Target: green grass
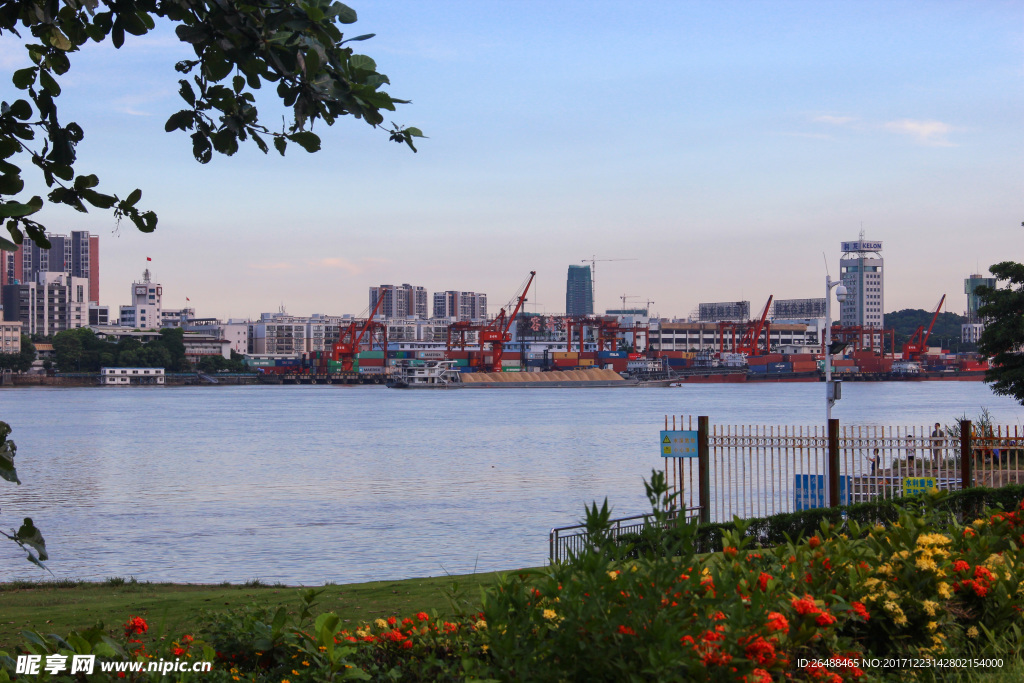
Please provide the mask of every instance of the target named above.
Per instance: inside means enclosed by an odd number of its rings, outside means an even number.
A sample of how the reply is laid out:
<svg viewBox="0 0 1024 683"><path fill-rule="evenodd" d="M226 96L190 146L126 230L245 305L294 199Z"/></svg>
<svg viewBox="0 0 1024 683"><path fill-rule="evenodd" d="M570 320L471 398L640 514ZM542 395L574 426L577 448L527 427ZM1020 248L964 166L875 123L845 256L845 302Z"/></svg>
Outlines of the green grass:
<svg viewBox="0 0 1024 683"><path fill-rule="evenodd" d="M23 629L66 636L70 630L83 630L100 622L114 636L130 616L142 616L150 626L148 637L155 641L161 638L175 639L196 629L202 611L222 611L253 604L275 608L282 605L294 608L299 605L298 588L266 584L254 579L243 585L200 585L146 583L115 577L101 583L74 582L68 581L32 583L22 582L0 584L0 650L13 651L21 642ZM493 585L499 573L480 574L326 586L318 601L320 611L331 611L353 625L388 616L410 616L419 610L448 617L455 613L451 596L465 609L474 610L480 605L481 587Z"/></svg>

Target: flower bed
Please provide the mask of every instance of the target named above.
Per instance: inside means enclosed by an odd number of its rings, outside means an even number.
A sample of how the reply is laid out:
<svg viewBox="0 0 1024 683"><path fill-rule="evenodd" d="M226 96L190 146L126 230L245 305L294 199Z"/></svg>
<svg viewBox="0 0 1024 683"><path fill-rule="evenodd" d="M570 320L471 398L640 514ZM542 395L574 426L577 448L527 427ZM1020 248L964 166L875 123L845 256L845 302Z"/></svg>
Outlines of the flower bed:
<svg viewBox="0 0 1024 683"><path fill-rule="evenodd" d="M335 614L314 615L318 591L305 590L296 613L254 609L213 615L201 633L166 644L164 655L215 659L213 673L182 674L168 680L304 682L342 680L446 681L474 679L546 681L611 680L829 681L876 680L884 671L862 665L864 658L905 658L936 663L963 657L1017 661L1022 655L1022 547L1024 543L1024 502L1007 511L990 510L962 525L936 498L896 508L895 522L867 526L851 518L842 528L823 520L814 534L767 548L755 548L745 523L722 531L723 550L705 555L696 553L697 526L681 524L623 560L620 548L606 537L608 509L589 508L587 524L594 546L565 564L507 575L485 595L482 612L445 621L425 613L374 620L345 629ZM58 640L39 635L31 637L26 649L41 654L92 649L141 659L153 656L95 633ZM669 503L663 479L655 476L647 487L655 516L664 515ZM885 670L887 675L942 678L946 670L919 667ZM125 640L136 640L143 626L133 619L125 626Z"/></svg>

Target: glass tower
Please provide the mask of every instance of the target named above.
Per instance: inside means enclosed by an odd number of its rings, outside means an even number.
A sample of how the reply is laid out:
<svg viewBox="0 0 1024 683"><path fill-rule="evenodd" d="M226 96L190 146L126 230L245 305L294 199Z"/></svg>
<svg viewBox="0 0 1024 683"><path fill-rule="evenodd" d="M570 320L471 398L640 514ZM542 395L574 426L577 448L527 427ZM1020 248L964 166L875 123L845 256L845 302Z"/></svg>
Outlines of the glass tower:
<svg viewBox="0 0 1024 683"><path fill-rule="evenodd" d="M593 314L593 297L591 273L590 266L569 265L568 269L566 293L566 316L585 316Z"/></svg>

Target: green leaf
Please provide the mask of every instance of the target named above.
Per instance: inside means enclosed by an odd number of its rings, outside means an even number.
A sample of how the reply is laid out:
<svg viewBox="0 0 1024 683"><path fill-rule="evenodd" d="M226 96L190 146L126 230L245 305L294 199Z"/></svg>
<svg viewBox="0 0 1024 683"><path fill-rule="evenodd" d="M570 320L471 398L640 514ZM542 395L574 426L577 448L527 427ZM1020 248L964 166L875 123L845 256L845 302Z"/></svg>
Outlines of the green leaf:
<svg viewBox="0 0 1024 683"><path fill-rule="evenodd" d="M142 195L141 189L134 189L123 202L126 206L134 206L141 199Z"/></svg>
<svg viewBox="0 0 1024 683"><path fill-rule="evenodd" d="M147 233L153 232L157 225L157 215L151 211L148 211L141 214L130 217L136 228L142 232Z"/></svg>
<svg viewBox="0 0 1024 683"><path fill-rule="evenodd" d="M353 9L339 2L336 2L331 5L331 12L335 15L338 22L344 24L349 24L357 22L357 14Z"/></svg>
<svg viewBox="0 0 1024 683"><path fill-rule="evenodd" d="M87 189L95 187L99 184L99 180L97 176L93 174L88 175L81 175L76 178L74 182L74 188L77 190Z"/></svg>
<svg viewBox="0 0 1024 683"><path fill-rule="evenodd" d="M66 51L71 51L74 47L72 43L60 30L54 28L50 30L48 37L48 43L59 50Z"/></svg>
<svg viewBox="0 0 1024 683"><path fill-rule="evenodd" d="M375 37L375 34L366 34L344 40L340 43L342 44L350 42L363 41Z"/></svg>
<svg viewBox="0 0 1024 683"><path fill-rule="evenodd" d="M55 97L60 95L61 89L56 81L47 70L41 68L39 75L40 85L50 94Z"/></svg>
<svg viewBox="0 0 1024 683"><path fill-rule="evenodd" d="M17 119L22 120L26 120L30 118L32 114L32 109L30 104L25 100L19 99L10 105L10 113Z"/></svg>
<svg viewBox="0 0 1024 683"><path fill-rule="evenodd" d="M171 132L179 129L186 130L191 128L194 120L194 112L191 110L181 110L170 116L165 124L165 132Z"/></svg>
<svg viewBox="0 0 1024 683"><path fill-rule="evenodd" d="M414 137L421 137L425 138L421 130L415 127L410 127L403 129L406 135Z"/></svg>
<svg viewBox="0 0 1024 683"><path fill-rule="evenodd" d="M0 446L0 477L6 480L20 485L16 470L13 460L16 453L16 446L13 442L7 441ZM7 251L17 251L17 245L12 245L14 248L7 248L10 242L3 240L7 244L2 247Z"/></svg>
<svg viewBox="0 0 1024 683"><path fill-rule="evenodd" d="M27 203L9 202L0 202L0 216L5 217L22 217L36 213L42 208L43 200L38 196L33 196Z"/></svg>
<svg viewBox="0 0 1024 683"><path fill-rule="evenodd" d="M46 551L45 542L42 535L34 525L31 518L25 517L23 523L16 534L18 541L32 548L37 551L39 555L39 559L44 561L48 559Z"/></svg>
<svg viewBox="0 0 1024 683"><path fill-rule="evenodd" d="M287 145L287 141L285 137L281 136L274 137L273 143L275 148L281 156L285 155Z"/></svg>
<svg viewBox="0 0 1024 683"><path fill-rule="evenodd" d="M190 106L195 107L196 98L193 90L188 81L183 79L179 81L180 85L179 92L180 95Z"/></svg>
<svg viewBox="0 0 1024 683"><path fill-rule="evenodd" d="M306 131L295 133L287 136L289 140L303 147L307 152L312 153L319 151L321 146L321 140L316 134Z"/></svg>
<svg viewBox="0 0 1024 683"><path fill-rule="evenodd" d="M28 88L35 80L35 73L37 69L34 67L29 67L15 71L12 77L12 81L16 88L23 90Z"/></svg>
<svg viewBox="0 0 1024 683"><path fill-rule="evenodd" d="M116 197L97 192L93 190L81 190L81 197L90 204L95 207L103 209L108 209L114 206L116 202Z"/></svg>
<svg viewBox="0 0 1024 683"><path fill-rule="evenodd" d="M244 77L240 75L235 75L232 80L233 89L236 94L241 92L244 87L246 82Z"/></svg>
<svg viewBox="0 0 1024 683"><path fill-rule="evenodd" d="M376 71L376 64L373 59L365 55L353 54L349 61L351 68L369 71Z"/></svg>

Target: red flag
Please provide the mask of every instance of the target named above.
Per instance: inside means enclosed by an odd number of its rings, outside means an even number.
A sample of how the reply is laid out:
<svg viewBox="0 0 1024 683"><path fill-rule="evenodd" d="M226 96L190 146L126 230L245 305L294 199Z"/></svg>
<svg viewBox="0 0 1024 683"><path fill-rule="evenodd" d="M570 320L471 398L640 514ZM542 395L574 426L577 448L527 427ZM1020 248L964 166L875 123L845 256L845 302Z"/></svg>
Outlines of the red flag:
<svg viewBox="0 0 1024 683"><path fill-rule="evenodd" d="M146 260L148 261L152 261L153 260L149 257L148 256Z"/></svg>
<svg viewBox="0 0 1024 683"><path fill-rule="evenodd" d="M186 301L190 301L191 300L187 297L186 296Z"/></svg>

